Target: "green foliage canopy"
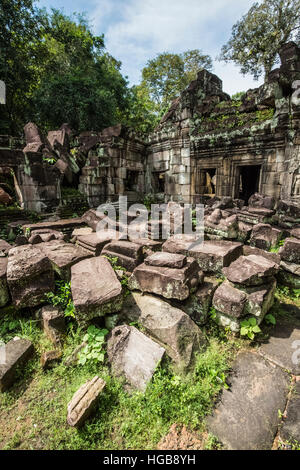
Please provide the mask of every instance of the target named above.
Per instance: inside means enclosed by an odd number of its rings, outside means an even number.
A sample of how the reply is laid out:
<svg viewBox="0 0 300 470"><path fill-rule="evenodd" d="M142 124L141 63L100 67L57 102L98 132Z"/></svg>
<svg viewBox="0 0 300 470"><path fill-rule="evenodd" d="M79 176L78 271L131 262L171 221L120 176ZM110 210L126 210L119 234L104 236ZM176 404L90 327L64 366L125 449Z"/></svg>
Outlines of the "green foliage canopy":
<svg viewBox="0 0 300 470"><path fill-rule="evenodd" d="M128 104L128 88L126 79L120 73L121 64L108 54L105 49L103 36L94 36L84 16L74 14L71 18L53 8L50 14L35 7L32 0L2 0L0 7L1 32L0 37L0 77L5 81L7 88L7 104L0 120L0 133L10 133L14 135L21 132L25 122L31 120L46 129L59 127L62 123L67 121L77 130L89 129L98 130L117 123L121 113L125 110Z"/></svg>
<svg viewBox="0 0 300 470"><path fill-rule="evenodd" d="M264 0L261 4L257 2L253 4L249 11L233 26L230 40L222 47L219 59L227 62L232 61L241 68L241 73L245 74L250 73L256 80L264 73L266 77L278 60L278 52L281 46L290 40L294 39L299 42L300 20L300 0Z"/></svg>
<svg viewBox="0 0 300 470"><path fill-rule="evenodd" d="M198 71L204 68L208 70L212 70L212 61L209 55L204 55L199 49L187 51L181 54L174 54L165 52L158 55L153 59L148 61L146 66L142 72L142 82L144 86L148 87L151 97L161 110L170 104L186 87L191 81L195 79Z"/></svg>

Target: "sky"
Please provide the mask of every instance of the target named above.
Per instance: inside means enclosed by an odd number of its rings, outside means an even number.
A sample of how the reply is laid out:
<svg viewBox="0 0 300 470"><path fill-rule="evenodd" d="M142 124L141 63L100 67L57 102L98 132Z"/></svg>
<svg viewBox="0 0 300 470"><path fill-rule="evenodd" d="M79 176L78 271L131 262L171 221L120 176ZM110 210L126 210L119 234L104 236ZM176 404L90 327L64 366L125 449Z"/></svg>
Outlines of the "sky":
<svg viewBox="0 0 300 470"><path fill-rule="evenodd" d="M118 60L122 62L122 73L127 76L131 85L140 83L141 71L146 64L148 60L163 52L180 53L190 49L200 49L206 54L212 55L213 63L213 72L220 77L223 82L223 90L231 95L237 92L258 87L263 81L254 81L250 75L243 76L239 72L239 68L233 65L217 61L216 57L220 52L222 45L226 43L230 37L232 26L247 12L254 2L253 0L39 0L37 5L41 7L62 9L67 16L75 12L86 13L93 31L97 35L104 33L107 51Z"/></svg>

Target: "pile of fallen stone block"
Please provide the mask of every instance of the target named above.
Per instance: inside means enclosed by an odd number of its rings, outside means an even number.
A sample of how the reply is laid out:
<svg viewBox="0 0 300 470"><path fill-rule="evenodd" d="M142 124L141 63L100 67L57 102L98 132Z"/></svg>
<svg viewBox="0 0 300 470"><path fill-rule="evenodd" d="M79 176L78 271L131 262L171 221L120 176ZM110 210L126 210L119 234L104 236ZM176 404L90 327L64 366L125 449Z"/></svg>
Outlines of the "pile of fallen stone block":
<svg viewBox="0 0 300 470"><path fill-rule="evenodd" d="M54 291L56 278L70 284L77 322L83 327L96 320L101 321L110 332L107 344L108 361L113 375L123 378L125 389L137 389L144 392L160 362L167 356L179 372L186 371L193 365L196 355L205 350L206 339L203 327L212 311L218 324L239 333L243 320L255 316L258 326L273 305L277 281L292 288L300 288L299 227L287 228L281 224L273 225L269 219L276 215L272 201L256 196L252 202L254 207L245 208L240 201L227 198L213 201L206 209L205 240L201 243L192 235L183 235L176 233L174 218L170 237L166 240L152 240L148 238L135 238L123 239L124 226L119 222L115 230L96 231L104 215L90 209L82 218L24 225L24 233L13 246L0 239L0 308L12 303L17 310L30 309L40 321L43 329L53 346L53 350L42 353L41 364L45 371L62 358L62 346L66 332L64 312L58 307L47 305L46 295ZM102 378L96 377L80 388L68 406L68 424L79 427L92 411L98 396L106 388ZM0 367L0 384L3 390L13 383L15 366L31 358L33 348L30 342L22 344L16 339L6 345L8 362ZM76 364L79 351L86 344L82 344L66 364ZM272 247L282 245L278 252L270 252ZM126 294L121 281L127 279ZM136 329L135 324L143 330Z"/></svg>
<svg viewBox="0 0 300 470"><path fill-rule="evenodd" d="M241 322L246 318L250 316L256 318L258 326L262 322L263 318L273 305L276 282L275 276L279 270L279 265L272 260L264 256L254 255L242 256L235 261L228 267L222 270L227 279L216 289L213 299L213 303L219 323L224 327L228 327L235 332L239 332L241 327Z"/></svg>

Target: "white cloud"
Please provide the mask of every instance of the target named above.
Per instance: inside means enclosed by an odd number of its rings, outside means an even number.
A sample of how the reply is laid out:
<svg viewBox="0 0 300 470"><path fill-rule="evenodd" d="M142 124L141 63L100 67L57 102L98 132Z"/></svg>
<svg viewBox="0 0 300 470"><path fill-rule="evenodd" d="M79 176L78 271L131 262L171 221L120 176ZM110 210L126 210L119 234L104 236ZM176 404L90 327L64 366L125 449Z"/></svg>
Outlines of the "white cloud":
<svg viewBox="0 0 300 470"><path fill-rule="evenodd" d="M128 76L131 83L137 83L140 78L140 72L148 60L163 51L180 52L185 50L198 48L209 54L215 59L222 46L229 38L232 25L245 14L253 3L253 0L185 0L126 0L93 0L94 9L90 14L96 33L105 32L106 46L109 52L118 59L122 61L122 72ZM223 80L224 90L231 94L238 91L258 86L250 77L244 77L239 74L239 70L231 64L227 65L214 61L214 71Z"/></svg>

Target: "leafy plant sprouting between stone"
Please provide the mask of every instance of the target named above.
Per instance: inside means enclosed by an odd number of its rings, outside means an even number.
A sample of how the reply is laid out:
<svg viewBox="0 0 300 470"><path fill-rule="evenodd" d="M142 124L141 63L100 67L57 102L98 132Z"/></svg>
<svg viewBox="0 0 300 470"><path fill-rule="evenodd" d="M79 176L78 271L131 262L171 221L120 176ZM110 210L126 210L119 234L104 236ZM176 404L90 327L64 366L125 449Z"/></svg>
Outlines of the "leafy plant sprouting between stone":
<svg viewBox="0 0 300 470"><path fill-rule="evenodd" d="M46 294L46 298L52 305L61 307L64 311L64 315L67 317L75 318L75 310L71 295L71 286L70 282L56 281L56 293L51 292Z"/></svg>
<svg viewBox="0 0 300 470"><path fill-rule="evenodd" d="M260 327L258 326L257 321L254 317L245 320L241 322L241 327L240 332L241 336L247 336L250 340L254 340L256 334L260 333L261 331Z"/></svg>
<svg viewBox="0 0 300 470"><path fill-rule="evenodd" d="M105 357L105 351L104 347L105 341L105 337L108 333L108 330L104 329L100 329L93 325L88 327L87 332L83 339L83 341L88 344L82 349L79 355L79 359L78 364L80 365L84 365L88 362L95 364L99 362L103 364Z"/></svg>

